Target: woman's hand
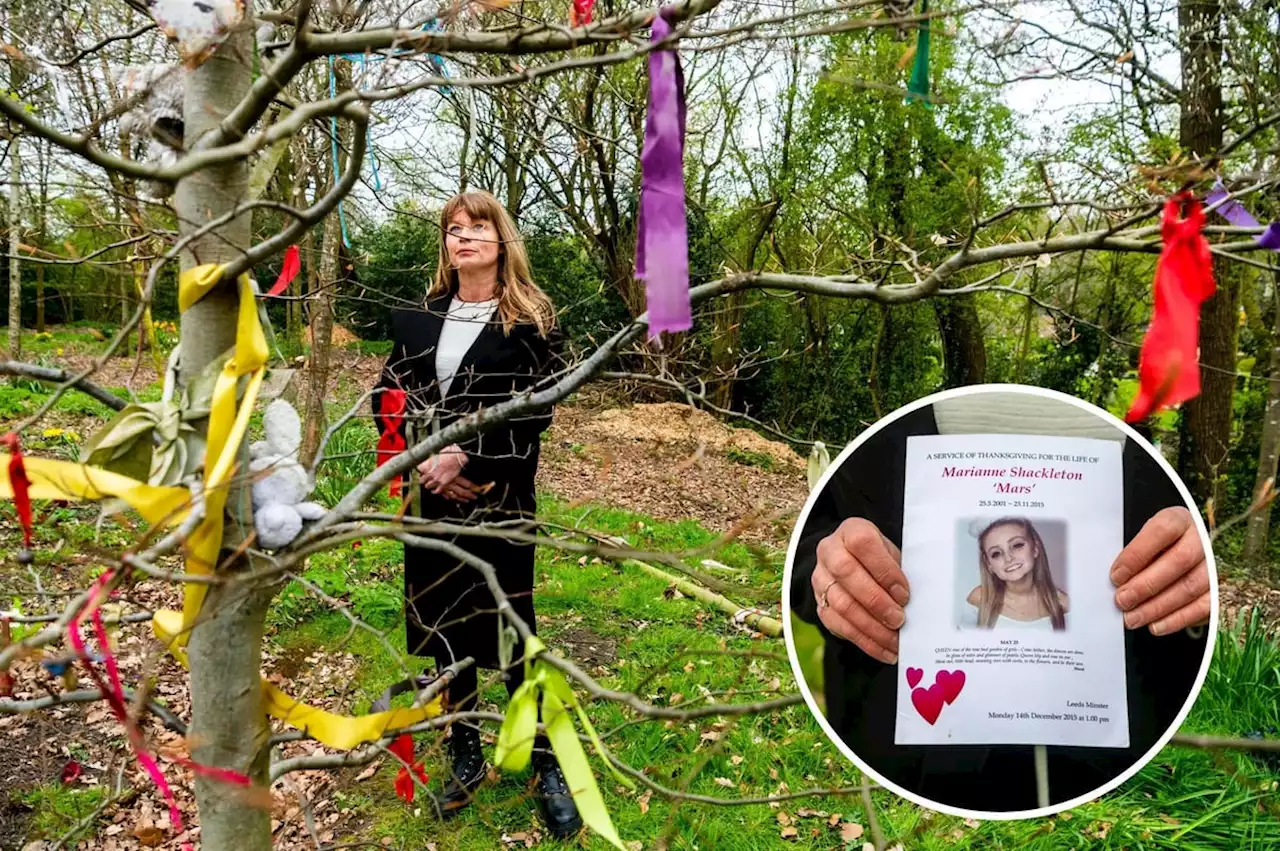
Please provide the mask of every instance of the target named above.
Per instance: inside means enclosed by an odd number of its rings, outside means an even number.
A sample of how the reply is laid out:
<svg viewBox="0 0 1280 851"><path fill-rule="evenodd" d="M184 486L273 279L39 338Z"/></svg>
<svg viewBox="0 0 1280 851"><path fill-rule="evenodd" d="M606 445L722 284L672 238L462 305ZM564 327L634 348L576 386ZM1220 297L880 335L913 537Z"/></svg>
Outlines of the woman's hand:
<svg viewBox="0 0 1280 851"><path fill-rule="evenodd" d="M1208 622L1211 608L1210 581L1203 543L1186 507L1171 507L1161 511L1151 518L1134 539L1118 556L1111 570L1111 580L1118 588L1115 597L1117 606L1123 611L1126 627L1133 629L1149 624L1151 633L1158 636Z"/></svg>
<svg viewBox="0 0 1280 851"><path fill-rule="evenodd" d="M817 545L817 563L812 579L820 620L829 631L853 643L869 655L888 664L897 663L898 631L905 621L904 607L909 599L908 582L900 567L901 553L873 524L863 518L849 518Z"/></svg>
<svg viewBox="0 0 1280 851"><path fill-rule="evenodd" d="M442 495L448 499L460 502L472 502L486 489L471 482L466 478L460 475L443 488Z"/></svg>
<svg viewBox="0 0 1280 851"><path fill-rule="evenodd" d="M456 479L467 462L466 454L456 445L450 445L422 462L417 468L421 478L422 486L437 494L442 494L446 486Z"/></svg>

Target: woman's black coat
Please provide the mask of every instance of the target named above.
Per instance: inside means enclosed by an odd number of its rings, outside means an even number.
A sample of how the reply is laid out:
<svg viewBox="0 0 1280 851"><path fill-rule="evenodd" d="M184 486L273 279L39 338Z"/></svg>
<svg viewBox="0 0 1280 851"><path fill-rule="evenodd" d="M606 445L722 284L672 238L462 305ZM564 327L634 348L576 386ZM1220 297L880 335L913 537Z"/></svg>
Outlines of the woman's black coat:
<svg viewBox="0 0 1280 851"><path fill-rule="evenodd" d="M807 518L795 558L790 589L792 610L805 621L817 625L825 638L824 673L827 720L849 748L884 777L939 804L985 811L1017 811L1037 808L1032 749L1026 746L899 746L894 744L898 666L881 663L825 629L819 621L812 580L818 542L849 517L867 518L887 537L901 547L907 437L939 434L931 405L910 412L874 434L851 455L831 477ZM1126 630L1125 641L1130 748L1048 747L1049 798L1055 804L1093 791L1135 764L1173 723L1192 689L1207 647L1207 637L1191 637L1187 631L1155 638L1145 629ZM1128 544L1152 516L1165 507L1185 505L1173 483L1155 461L1131 439L1126 441L1123 453L1124 507L1124 541Z"/></svg>
<svg viewBox="0 0 1280 851"><path fill-rule="evenodd" d="M507 334L496 312L466 354L442 400L435 365L435 351L453 292L428 301L424 309L393 311L393 349L372 399L379 433L386 429L379 413L381 389L398 388L407 392L407 414L421 416L435 408L441 429L480 408L495 405L531 387L560 368L563 337L557 326L544 338L532 322L516 323ZM498 632L501 625L495 602L479 572L438 550L405 546L405 590L407 650L412 654L433 657L442 666L471 655L481 667L498 668ZM488 428L460 445L468 459L461 475L477 485L492 483L491 489L471 503L458 503L421 489L421 514L425 519L487 524L535 517L535 479L542 433L551 424L551 408ZM532 593L534 582L534 546L492 537L453 535L447 539L472 555L491 563L515 610L532 628L536 628ZM532 534L532 524L520 529Z"/></svg>

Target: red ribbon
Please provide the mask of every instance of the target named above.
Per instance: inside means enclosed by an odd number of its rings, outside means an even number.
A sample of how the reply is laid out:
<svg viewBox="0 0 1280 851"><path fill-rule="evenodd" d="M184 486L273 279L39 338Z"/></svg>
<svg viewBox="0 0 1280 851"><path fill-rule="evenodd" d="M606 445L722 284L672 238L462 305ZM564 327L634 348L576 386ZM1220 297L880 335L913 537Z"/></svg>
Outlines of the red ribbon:
<svg viewBox="0 0 1280 851"><path fill-rule="evenodd" d="M271 296L279 296L297 276L301 267L300 262L299 249L297 245L290 245L286 251L281 271L277 279L266 295Z"/></svg>
<svg viewBox="0 0 1280 851"><path fill-rule="evenodd" d="M583 26L592 22L594 0L573 0L570 12L570 22L573 27Z"/></svg>
<svg viewBox="0 0 1280 851"><path fill-rule="evenodd" d="M139 763L157 786L168 807L172 827L179 836L184 832L182 817L175 798L157 761L146 748L140 729L131 719L127 707L117 665L111 650L99 603L106 595L113 572L108 570L96 581L86 604L68 626L68 633L72 647L103 695L116 718L124 726L131 746ZM206 766L184 758L174 760L198 773L219 780L242 786L249 786L252 782L245 774L231 770ZM107 675L106 682L95 667L80 631L80 624L86 618L90 619ZM183 841L183 851L192 851L191 842Z"/></svg>
<svg viewBox="0 0 1280 851"><path fill-rule="evenodd" d="M23 530L24 548L30 550L32 546L32 508L29 493L30 480L26 473L18 435L12 431L0 437L0 442L8 448L10 456L8 471L15 507Z"/></svg>
<svg viewBox="0 0 1280 851"><path fill-rule="evenodd" d="M383 421L383 430L376 445L376 466L380 466L407 448L405 439L400 430L407 402L407 392L399 389L388 389L381 392L379 399L379 415ZM395 497L401 496L402 480L398 477L390 483L390 496Z"/></svg>
<svg viewBox="0 0 1280 851"><path fill-rule="evenodd" d="M1210 248L1202 233L1205 217L1199 202L1186 192L1169 199L1164 207L1162 226L1163 250L1156 267L1154 285L1154 313L1140 352L1139 392L1125 418L1127 422L1140 421L1158 410L1195 398L1200 392L1198 345L1201 303L1215 292ZM1188 211L1186 218L1179 218L1184 203Z"/></svg>
<svg viewBox="0 0 1280 851"><path fill-rule="evenodd" d="M0 437L0 442L9 448L9 485L13 490L13 504L18 510L18 522L22 524L22 545L31 550L31 480L27 476L27 467L22 464L22 445L19 444L18 435L11 432Z"/></svg>
<svg viewBox="0 0 1280 851"><path fill-rule="evenodd" d="M414 747L411 735L403 734L398 737L388 746L388 750L400 759L403 763L398 771L394 786L397 795L407 803L413 803L415 787L414 775L424 784L429 780L421 762L414 762Z"/></svg>

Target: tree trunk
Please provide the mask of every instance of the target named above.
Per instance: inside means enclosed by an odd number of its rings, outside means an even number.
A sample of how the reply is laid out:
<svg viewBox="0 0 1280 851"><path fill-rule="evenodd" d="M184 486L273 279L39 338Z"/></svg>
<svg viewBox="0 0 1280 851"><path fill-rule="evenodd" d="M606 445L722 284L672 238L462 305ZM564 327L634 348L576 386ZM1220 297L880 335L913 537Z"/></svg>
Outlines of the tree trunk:
<svg viewBox="0 0 1280 851"><path fill-rule="evenodd" d="M46 148L47 142L42 141L37 149L39 164L40 194L36 212L37 218L37 245L43 250L47 236L48 173L50 153ZM44 287L45 263L41 262L36 265L36 278L35 331L42 334L45 330L45 294Z"/></svg>
<svg viewBox="0 0 1280 851"><path fill-rule="evenodd" d="M9 145L10 168L8 210L8 246L9 298L8 343L9 357L14 360L21 359L21 265L19 259L21 240L21 202L20 189L21 175L20 152L20 136L16 131L11 134Z"/></svg>
<svg viewBox="0 0 1280 851"><path fill-rule="evenodd" d="M1219 290L1203 307L1200 335L1201 395L1186 404L1180 425L1179 470L1194 498L1201 504L1215 496L1217 472L1229 446L1236 352L1237 304L1238 285L1218 269ZM1186 153L1202 159L1220 150L1223 139L1221 71L1222 49L1220 0L1179 0L1178 21L1181 49L1182 97L1180 115L1180 144Z"/></svg>
<svg viewBox="0 0 1280 851"><path fill-rule="evenodd" d="M247 773L265 791L267 779L269 732L260 684L262 632L270 592L236 582L212 587L189 641L193 758L200 763ZM207 61L187 74L184 105L185 141L188 148L222 121L250 87L253 58L252 26L236 30ZM270 809L259 806L239 789L197 774L193 783L200 816L200 838L203 851L270 851ZM235 342L238 297L235 280L224 280L181 316L181 378L185 384ZM248 166L242 159L197 172L178 183L174 202L183 235L234 209L248 191ZM245 214L192 242L182 256L183 268L232 260L250 245L250 216ZM233 487L229 495L223 559L227 573L242 573L246 562L225 552L244 537L251 523L247 487ZM246 19L252 18L252 5L246 3ZM241 447L241 469L248 467Z"/></svg>
<svg viewBox="0 0 1280 851"><path fill-rule="evenodd" d="M1255 498L1261 494L1268 481L1275 478L1280 457L1280 310L1276 309L1271 335L1270 361L1271 365L1263 427L1260 441L1259 458L1254 490ZM1271 516L1271 506L1269 505L1251 515L1248 519L1243 554L1246 561L1260 561L1265 555ZM1274 298L1280 309L1280 271L1276 273Z"/></svg>
<svg viewBox="0 0 1280 851"><path fill-rule="evenodd" d="M329 380L334 309L333 290L344 270L340 261L341 241L340 221L335 213L325 218L317 288L311 292L311 350L308 358L302 440L298 458L304 466L310 466L319 450L319 444L324 431L326 418L325 405ZM346 166L350 130L344 122L338 126L338 162L329 166L330 174L325 186L332 187ZM336 91L343 92L351 87L350 69L341 63L335 69Z"/></svg>
<svg viewBox="0 0 1280 851"><path fill-rule="evenodd" d="M932 299L939 326L943 346L944 382L948 388L981 383L985 381L986 358L981 326L976 304L971 296L956 297L941 297Z"/></svg>
<svg viewBox="0 0 1280 851"><path fill-rule="evenodd" d="M339 243L341 238L339 224L334 214L325 219L317 290L311 293L312 312L310 328L311 334L311 351L308 360L304 423L299 458L302 464L309 467L314 460L325 425L325 409L332 343L333 314L332 287L340 272L338 258Z"/></svg>

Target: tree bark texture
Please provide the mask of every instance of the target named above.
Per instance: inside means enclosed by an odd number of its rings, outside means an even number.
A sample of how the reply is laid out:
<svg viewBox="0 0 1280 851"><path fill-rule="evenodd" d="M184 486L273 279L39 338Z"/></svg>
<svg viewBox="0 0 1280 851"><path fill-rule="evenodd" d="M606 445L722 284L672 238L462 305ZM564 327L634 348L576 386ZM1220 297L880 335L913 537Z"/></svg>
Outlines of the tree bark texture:
<svg viewBox="0 0 1280 851"><path fill-rule="evenodd" d="M247 773L258 786L266 787L269 732L260 684L262 634L269 594L237 581L211 588L189 642L193 757L197 762ZM244 27L228 38L209 59L188 74L184 99L185 143L189 150L199 138L216 127L250 88L253 59L252 27ZM270 851L270 812L245 796L244 790L197 775L194 781L203 851ZM181 316L181 378L184 384L235 343L238 298L235 280L224 280ZM178 183L174 202L184 237L211 220L232 211L247 195L249 171L243 159L196 173ZM249 246L251 217L247 214L191 241L182 257L182 267L230 261ZM228 497L224 553L248 531L251 521L248 487L236 487ZM223 568L228 572L242 572L245 565L241 557ZM240 470L247 469L247 455L241 446ZM252 5L246 2L246 19L252 18Z"/></svg>
<svg viewBox="0 0 1280 851"><path fill-rule="evenodd" d="M971 296L936 298L932 300L939 326L943 347L944 375L945 386L949 388L985 382L986 357L981 325L976 304Z"/></svg>
<svg viewBox="0 0 1280 851"><path fill-rule="evenodd" d="M335 212L325 218L317 287L311 294L311 348L307 364L307 381L304 393L303 431L299 459L304 466L310 466L318 451L326 420L325 404L329 382L334 314L333 291L344 271L341 264L342 239L339 216ZM350 128L344 121L338 124L338 162L329 166L330 175L324 191L333 186L346 166ZM337 63L335 70L337 92L345 91L351 87L350 70L346 63Z"/></svg>
<svg viewBox="0 0 1280 851"><path fill-rule="evenodd" d="M1195 500L1202 504L1216 495L1217 471L1226 456L1230 435L1236 347L1238 285L1226 279L1221 264L1216 264L1219 290L1203 307L1200 333L1201 395L1184 406L1179 443L1179 470ZM1223 140L1222 101L1222 12L1220 0L1180 0L1178 15L1181 56L1182 96L1180 112L1180 143L1185 153L1201 160L1219 151Z"/></svg>
<svg viewBox="0 0 1280 851"><path fill-rule="evenodd" d="M8 263L9 281L8 351L10 359L19 360L21 353L21 264L19 258L21 242L21 188L20 135L13 131L9 143L9 161L10 165L8 211Z"/></svg>

